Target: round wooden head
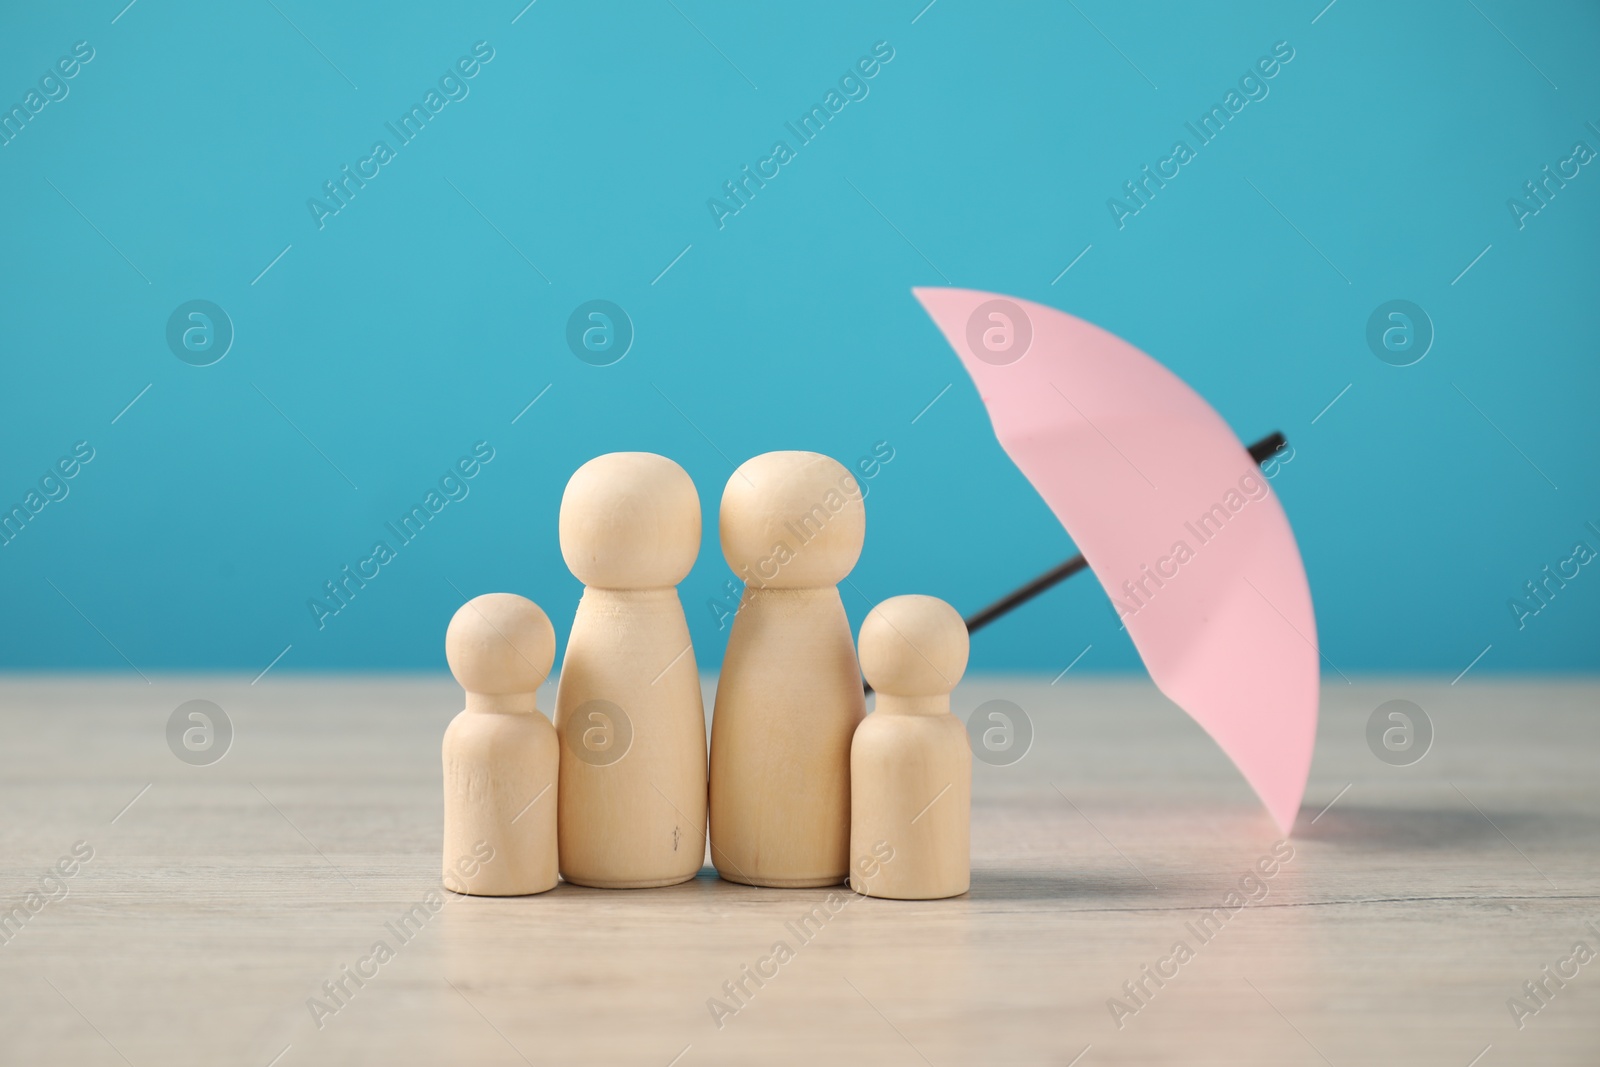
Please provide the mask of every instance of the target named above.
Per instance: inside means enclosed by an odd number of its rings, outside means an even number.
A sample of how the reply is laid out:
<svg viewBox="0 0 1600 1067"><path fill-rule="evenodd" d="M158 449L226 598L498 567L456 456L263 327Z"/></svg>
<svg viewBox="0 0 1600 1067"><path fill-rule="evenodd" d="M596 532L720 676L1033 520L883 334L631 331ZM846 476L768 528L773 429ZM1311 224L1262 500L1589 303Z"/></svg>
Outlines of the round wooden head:
<svg viewBox="0 0 1600 1067"><path fill-rule="evenodd" d="M864 542L865 512L861 487L849 470L828 456L802 451L779 451L756 456L739 467L728 482L721 500L719 530L724 556L737 575L748 584L760 588L794 588L832 586L843 580L858 561Z"/></svg>
<svg viewBox="0 0 1600 1067"><path fill-rule="evenodd" d="M910 697L943 695L952 691L965 672L969 651L969 635L961 616L944 600L922 594L893 597L875 606L862 623L858 644L860 662L865 678L879 693Z"/></svg>
<svg viewBox="0 0 1600 1067"><path fill-rule="evenodd" d="M563 557L570 571L587 586L615 589L645 589L677 586L687 575L697 557L702 531L699 499L692 480L678 464L658 454L622 451L595 457L577 470L566 485L559 513L559 540Z"/></svg>
<svg viewBox="0 0 1600 1067"><path fill-rule="evenodd" d="M550 620L538 605L524 597L508 593L488 593L468 601L453 616L446 633L446 657L454 677L468 692L493 695L533 693L544 682L552 667L555 650L555 634Z"/></svg>

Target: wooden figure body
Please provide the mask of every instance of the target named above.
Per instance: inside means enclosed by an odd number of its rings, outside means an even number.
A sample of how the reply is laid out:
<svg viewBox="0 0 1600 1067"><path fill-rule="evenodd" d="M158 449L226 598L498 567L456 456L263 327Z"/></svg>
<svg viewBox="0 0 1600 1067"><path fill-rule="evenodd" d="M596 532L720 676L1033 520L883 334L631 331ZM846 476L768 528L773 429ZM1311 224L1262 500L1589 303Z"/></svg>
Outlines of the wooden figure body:
<svg viewBox="0 0 1600 1067"><path fill-rule="evenodd" d="M444 887L468 895L509 896L546 892L557 884L557 803L558 743L554 727L536 708L535 691L546 679L554 659L555 635L549 619L535 603L510 593L491 593L474 598L456 612L447 629L446 650L450 669L466 691L465 709L449 723L442 744L444 788Z"/></svg>
<svg viewBox="0 0 1600 1067"><path fill-rule="evenodd" d="M836 585L846 577L861 553L866 528L861 489L849 471L831 458L808 452L772 452L750 459L731 476L722 498L719 525L724 556L746 585L719 677L712 727L710 799L711 858L723 879L757 886L807 887L839 884L847 874L850 808L849 751L851 737L865 713L864 695L849 626Z"/></svg>
<svg viewBox="0 0 1600 1067"><path fill-rule="evenodd" d="M676 590L697 557L701 533L699 498L687 473L673 461L651 453L613 453L590 460L569 479L560 508L560 545L566 565L586 586L575 617L558 686L554 724L560 736L560 870L568 881L599 888L639 888L670 885L695 877L704 860L707 793L707 744L701 688L684 613Z"/></svg>
<svg viewBox="0 0 1600 1067"><path fill-rule="evenodd" d="M856 729L851 751L851 885L857 892L876 897L921 900L965 894L970 884L971 749L965 727L951 712L949 695L964 673L968 657L968 633L960 615L944 601L928 596L899 596L877 605L862 623L859 651L864 674L877 693L875 711ZM879 863L886 853L893 859Z"/></svg>

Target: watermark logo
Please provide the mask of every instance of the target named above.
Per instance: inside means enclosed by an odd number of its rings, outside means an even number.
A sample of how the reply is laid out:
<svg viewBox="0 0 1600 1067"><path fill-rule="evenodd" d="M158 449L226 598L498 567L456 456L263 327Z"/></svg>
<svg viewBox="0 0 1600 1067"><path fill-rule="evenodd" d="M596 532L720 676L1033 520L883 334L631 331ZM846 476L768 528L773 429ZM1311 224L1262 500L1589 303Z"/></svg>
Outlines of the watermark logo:
<svg viewBox="0 0 1600 1067"><path fill-rule="evenodd" d="M593 766L609 766L621 760L631 747L633 732L631 721L621 707L610 701L598 698L585 701L566 719L562 730L567 746L576 758Z"/></svg>
<svg viewBox="0 0 1600 1067"><path fill-rule="evenodd" d="M1369 349L1382 361L1396 367L1410 366L1420 361L1428 354L1434 339L1434 327L1426 311L1411 301L1397 299L1381 304L1370 314L1366 329L1366 338Z"/></svg>
<svg viewBox="0 0 1600 1067"><path fill-rule="evenodd" d="M387 139L375 140L366 155L357 158L356 164L342 163L336 179L324 181L321 194L307 199L306 206L318 231L325 229L327 219L336 216L351 205L360 191L398 157L399 150L411 144L451 103L464 101L470 93L470 82L496 57L495 49L486 41L480 40L473 45L470 55L462 55L438 77L436 85L428 87L423 95L393 120L385 123L385 128L393 139L393 144Z"/></svg>
<svg viewBox="0 0 1600 1067"><path fill-rule="evenodd" d="M1153 964L1142 964L1138 975L1122 983L1121 995L1108 998L1106 1004L1112 1021L1118 1030L1124 1029L1129 1019L1141 1013L1168 983L1180 977L1185 966L1195 958L1199 950L1217 937L1228 922L1245 910L1266 900L1270 894L1270 881L1295 857L1295 849L1285 840L1279 840L1250 867L1245 869L1217 906L1197 913L1194 919L1183 922L1183 937L1174 941L1166 954L1157 958Z"/></svg>
<svg viewBox="0 0 1600 1067"><path fill-rule="evenodd" d="M1565 188L1568 182L1578 177L1583 167L1596 158L1596 151L1587 141L1579 140L1574 142L1567 156L1558 160L1554 167L1545 163L1536 179L1524 182L1522 194L1507 199L1506 204L1519 231L1525 229L1527 219L1538 214L1551 203L1561 189ZM1600 128L1591 122L1586 124L1590 130L1600 133Z"/></svg>
<svg viewBox="0 0 1600 1067"><path fill-rule="evenodd" d="M795 119L784 123L785 138L774 141L765 156L758 157L754 165L744 164L734 178L723 183L721 193L707 199L706 205L719 232L725 228L726 220L742 212L798 155L800 149L816 140L849 104L865 100L871 91L869 83L896 55L890 42L881 40L873 45L870 55L862 56L842 73L835 87L828 88L820 102L814 103Z"/></svg>
<svg viewBox="0 0 1600 1067"><path fill-rule="evenodd" d="M47 868L35 885L30 885L12 905L0 903L0 945L7 945L18 935L28 922L49 904L66 898L71 890L66 879L75 876L84 864L94 858L94 849L88 842L80 840L72 846L70 855L61 856L53 868Z"/></svg>
<svg viewBox="0 0 1600 1067"><path fill-rule="evenodd" d="M631 319L625 310L609 300L595 299L581 304L570 314L566 329L566 338L569 349L582 361L596 367L610 366L618 362L628 354L634 339L634 329Z"/></svg>
<svg viewBox="0 0 1600 1067"><path fill-rule="evenodd" d="M1121 595L1114 603L1118 616L1125 621L1147 607L1165 585L1179 575L1185 565L1222 532L1228 522L1251 502L1266 498L1271 493L1268 484L1253 468L1240 476L1236 487L1230 486L1211 507L1183 525L1183 529L1195 540L1192 548L1187 538L1176 539L1167 554L1155 559L1153 564L1142 564L1136 577L1121 582Z"/></svg>
<svg viewBox="0 0 1600 1067"><path fill-rule="evenodd" d="M496 854L492 846L488 842L481 840L474 844L472 852L457 859L443 874L443 884L446 889L459 894L469 894L472 883L483 867L494 860Z"/></svg>
<svg viewBox="0 0 1600 1067"><path fill-rule="evenodd" d="M1018 705L1005 699L994 699L981 704L968 717L966 725L973 756L982 762L994 766L1010 766L1020 761L1031 748L1034 732L1030 716Z"/></svg>
<svg viewBox="0 0 1600 1067"><path fill-rule="evenodd" d="M338 615L352 604L357 595L391 563L398 558L400 550L410 544L449 504L465 500L470 493L470 483L495 457L496 451L488 441L477 441L469 455L461 455L454 465L446 468L435 488L430 488L420 500L395 519L384 522L386 533L393 536L393 545L387 538L374 541L369 555L358 559L354 566L345 563L334 579L324 580L322 593L307 599L307 608L319 631L325 629L327 619Z"/></svg>
<svg viewBox="0 0 1600 1067"><path fill-rule="evenodd" d="M741 579L724 579L722 595L708 598L707 606L717 623L718 631L724 630L742 609L744 588L751 585L760 590L776 578L783 566L799 557L799 551L818 536L830 520L844 510L847 500L858 499L864 501L870 490L869 484L896 455L894 447L885 439L874 443L870 454L860 456L855 463L854 469L818 500L794 518L785 521L783 530L794 539L782 538L773 544L771 554L745 566Z"/></svg>
<svg viewBox="0 0 1600 1067"><path fill-rule="evenodd" d="M969 349L977 358L992 365L1003 366L1017 362L1028 352L1033 336L1031 321L1024 310L1014 302L1002 298L981 303L970 315L966 328L966 338Z"/></svg>
<svg viewBox="0 0 1600 1067"><path fill-rule="evenodd" d="M1579 576L1582 568L1596 557L1598 551L1585 540L1575 540L1570 554L1565 558L1558 557L1555 565L1545 564L1536 579L1526 581L1523 594L1509 600L1508 605L1520 631L1525 628L1527 619L1539 615L1569 582ZM1591 521L1586 523L1588 530L1600 538L1600 527Z"/></svg>
<svg viewBox="0 0 1600 1067"><path fill-rule="evenodd" d="M307 998L306 1007L318 1031L325 1027L327 1019L341 1013L368 982L377 978L385 965L396 957L400 949L417 939L424 927L444 908L445 900L436 889L430 889L397 918L384 923L385 936L375 940L367 954L356 959L355 963L342 965L332 978L322 982L321 995ZM474 854L486 863L494 858L493 848L480 840L474 848Z"/></svg>
<svg viewBox="0 0 1600 1067"><path fill-rule="evenodd" d="M1409 766L1420 761L1430 750L1434 732L1431 720L1425 711L1414 703L1406 700L1391 700L1377 707L1367 721L1366 736L1368 747L1377 758L1392 766Z"/></svg>
<svg viewBox="0 0 1600 1067"><path fill-rule="evenodd" d="M227 355L234 338L234 329L230 317L220 306L210 301L196 299L182 304L171 313L166 328L166 337L169 348L179 359L193 366L203 367L215 364Z"/></svg>
<svg viewBox="0 0 1600 1067"><path fill-rule="evenodd" d="M1184 125L1185 135L1172 143L1171 148L1152 165L1144 164L1135 178L1124 183L1121 195L1108 198L1106 205L1111 219L1119 231L1125 229L1126 221L1150 206L1158 192L1179 176L1183 168L1199 157L1199 151L1211 143L1252 103L1263 101L1271 94L1269 84L1296 56L1295 48L1285 40L1274 43L1270 55L1261 55L1238 79L1236 88L1230 86L1218 102Z"/></svg>
<svg viewBox="0 0 1600 1067"><path fill-rule="evenodd" d="M787 938L774 940L767 955L757 959L754 965L744 963L733 979L722 982L721 997L708 997L706 1003L709 1015L719 1031L725 1027L728 1020L747 1008L756 993L781 973L781 969L797 957L798 950L817 938L825 927L850 904L863 898L872 881L895 856L895 850L888 842L880 840L872 846L870 853L858 857L850 882L853 893L833 889L796 920L784 922L784 931L795 940L792 946Z"/></svg>
<svg viewBox="0 0 1600 1067"><path fill-rule="evenodd" d="M84 439L74 445L70 455L61 456L52 467L47 467L36 488L30 486L19 502L7 507L0 503L0 547L8 546L49 503L64 500L70 493L69 481L80 473L82 466L92 461L96 453L92 445Z"/></svg>
<svg viewBox="0 0 1600 1067"><path fill-rule="evenodd" d="M198 699L180 704L172 713L167 722L166 735L168 746L178 759L193 766L206 766L221 760L231 746L234 732L231 720L223 708L210 701Z"/></svg>
<svg viewBox="0 0 1600 1067"><path fill-rule="evenodd" d="M0 147L8 146L49 104L64 101L70 93L69 81L79 74L82 68L94 59L96 52L87 40L80 40L73 45L71 54L61 56L52 67L47 68L37 82L37 88L29 87L19 102L9 105L0 104Z"/></svg>
<svg viewBox="0 0 1600 1067"><path fill-rule="evenodd" d="M1539 975L1523 983L1523 996L1508 997L1506 1002L1508 1010L1518 1030L1525 1029L1528 1019L1539 1014L1571 980L1577 978L1582 968L1595 959L1596 953L1584 940L1574 941L1568 955L1542 967ZM1590 931L1600 935L1600 930L1592 921L1587 924Z"/></svg>
<svg viewBox="0 0 1600 1067"><path fill-rule="evenodd" d="M1260 468L1265 477L1270 480L1275 478L1281 472L1283 467L1292 462L1295 457L1294 446L1286 444L1261 463Z"/></svg>

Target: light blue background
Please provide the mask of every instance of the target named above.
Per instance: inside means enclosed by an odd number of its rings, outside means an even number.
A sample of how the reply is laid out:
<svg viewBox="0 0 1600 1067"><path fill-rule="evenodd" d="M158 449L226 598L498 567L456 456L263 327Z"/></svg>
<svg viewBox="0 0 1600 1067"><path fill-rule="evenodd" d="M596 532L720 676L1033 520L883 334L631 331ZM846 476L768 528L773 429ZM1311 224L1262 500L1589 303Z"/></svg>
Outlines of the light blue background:
<svg viewBox="0 0 1600 1067"><path fill-rule="evenodd" d="M1274 481L1301 540L1327 657L1345 671L1459 671L1487 647L1474 672L1600 667L1600 569L1587 568L1520 632L1507 602L1581 538L1600 548L1596 420L1600 166L1590 165L1519 232L1505 202L1580 139L1600 149L1600 16L1592 4L1467 3L1117 4L743 4L655 0L606 6L539 0L451 4L177 3L13 5L0 20L0 99L9 107L79 39L97 55L0 155L4 219L0 499L9 507L79 439L97 456L0 556L1 665L24 669L261 669L287 647L276 669L442 669L442 632L462 593L517 590L546 606L563 641L580 588L560 562L554 525L564 480L595 453L644 448L678 459L697 481L707 521L701 560L681 588L701 666L715 666L727 641L707 604L730 575L715 544L715 508L733 462L769 449L810 448L850 461L886 440L896 456L870 484L868 546L843 596L854 626L878 598L927 591L970 612L1073 552L1069 539L998 448L970 380L907 290L948 281L1059 306L1126 337L1194 384L1246 440L1282 428L1296 453ZM972 669L1057 672L1092 643L1075 671L1135 670L1138 661L1098 587L1080 577L975 638ZM480 39L496 51L470 87L320 232L305 204ZM480 439L497 458L320 632L306 603ZM1151 204L1119 232L1105 204L1281 40L1296 58ZM705 204L881 40L895 59L720 232ZM630 354L606 369L580 363L563 343L568 313L593 297L625 306L638 332ZM1424 306L1438 330L1430 355L1406 369L1380 363L1363 341L1368 314L1394 297ZM224 306L238 333L228 357L205 369L179 362L163 341L172 309L199 297Z"/></svg>

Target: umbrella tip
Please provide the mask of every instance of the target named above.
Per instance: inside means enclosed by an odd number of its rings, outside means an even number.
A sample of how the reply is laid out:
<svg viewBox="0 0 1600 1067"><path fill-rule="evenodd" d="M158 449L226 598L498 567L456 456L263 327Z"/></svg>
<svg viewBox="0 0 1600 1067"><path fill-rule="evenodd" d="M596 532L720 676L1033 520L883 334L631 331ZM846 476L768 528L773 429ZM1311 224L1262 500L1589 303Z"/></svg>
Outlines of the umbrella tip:
<svg viewBox="0 0 1600 1067"><path fill-rule="evenodd" d="M1286 446L1287 442L1285 435L1280 431L1275 431L1248 446L1248 450L1252 458L1258 465L1263 464L1275 454Z"/></svg>

